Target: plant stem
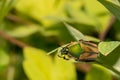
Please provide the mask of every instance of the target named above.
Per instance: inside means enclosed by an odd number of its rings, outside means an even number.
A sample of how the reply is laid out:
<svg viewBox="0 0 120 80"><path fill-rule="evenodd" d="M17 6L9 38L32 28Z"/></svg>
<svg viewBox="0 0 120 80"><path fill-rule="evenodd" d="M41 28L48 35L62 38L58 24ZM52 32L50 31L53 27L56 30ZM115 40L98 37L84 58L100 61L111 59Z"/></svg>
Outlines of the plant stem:
<svg viewBox="0 0 120 80"><path fill-rule="evenodd" d="M22 48L29 46L24 43L14 38L13 38L6 34L2 31L0 29L0 36L1 36L5 39L14 44Z"/></svg>
<svg viewBox="0 0 120 80"><path fill-rule="evenodd" d="M103 41L111 28L112 28L112 24L115 22L116 18L113 16L110 20L110 21L107 27L104 31L100 33L99 38L102 42Z"/></svg>
<svg viewBox="0 0 120 80"><path fill-rule="evenodd" d="M8 19L14 22L23 24L28 25L34 24L32 22L25 20L24 19L17 16L9 13L6 17Z"/></svg>

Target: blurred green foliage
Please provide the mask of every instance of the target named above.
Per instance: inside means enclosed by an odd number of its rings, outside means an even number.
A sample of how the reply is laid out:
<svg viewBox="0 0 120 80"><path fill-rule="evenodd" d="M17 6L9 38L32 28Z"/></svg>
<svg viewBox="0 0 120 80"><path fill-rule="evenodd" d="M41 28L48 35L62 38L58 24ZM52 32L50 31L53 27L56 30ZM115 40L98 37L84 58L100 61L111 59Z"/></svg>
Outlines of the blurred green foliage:
<svg viewBox="0 0 120 80"><path fill-rule="evenodd" d="M5 53L7 52L3 52L5 51L1 49L0 52L0 72L2 72L2 70L9 62L9 56Z"/></svg>
<svg viewBox="0 0 120 80"><path fill-rule="evenodd" d="M25 48L24 51L25 61L24 59L23 65L24 69L30 80L76 80L76 74L74 65L70 62L60 59L57 58L59 57L55 57L54 61L52 60L50 56L46 56L45 54L47 53L41 50L39 50L32 48ZM69 72L72 75L70 76L69 77Z"/></svg>
<svg viewBox="0 0 120 80"><path fill-rule="evenodd" d="M112 76L111 75L106 69L105 67L104 69L104 67L97 64L93 64L92 67L92 68L88 74L87 73L86 80L93 80L93 76L94 78L94 80L112 80ZM96 74L96 75L95 76L95 74ZM100 75L101 75L101 76L100 77Z"/></svg>
<svg viewBox="0 0 120 80"><path fill-rule="evenodd" d="M91 1L85 0L0 0L0 80L41 80L79 80L83 79L87 80L102 80L106 79L110 80L113 78L117 79L114 75L110 74L109 74L107 69L99 65L103 65L103 66L108 68L119 74L120 69L119 68L120 61L118 52L119 54L120 26L120 21L119 23L120 17L120 6L119 2L120 0L89 0ZM115 42L111 43L105 42L99 44L99 49L102 54L100 54L100 58L98 58L98 61L103 62L98 65L93 65L90 71L85 73L84 72L84 68L83 71L78 68L76 68L74 63L62 60L56 57L50 56L46 56L45 54L50 51L62 45L76 40L76 36L83 39L84 38L79 35L80 32L86 35L87 40L91 40L96 42L100 41L96 38L100 38L101 35L105 35L104 40L108 41L117 40L118 42L119 43ZM66 27L62 22L66 22L73 26L71 29ZM71 35L71 33L76 32L77 29L78 34ZM112 19L114 14L115 16L118 20L116 20ZM81 74L76 74L76 70L80 73ZM108 55L107 58L103 55ZM105 65L103 64L108 64L111 66ZM111 27L112 28L108 29L110 25ZM98 72L100 74L95 74ZM30 47L34 47L35 48L30 48ZM106 32L106 34L102 33ZM101 78L99 79L99 77L103 77ZM103 75L104 73L104 76L100 76ZM75 29L74 31L72 30ZM107 45L107 50L106 48ZM85 75L83 76L80 75ZM95 78L93 77L96 76Z"/></svg>

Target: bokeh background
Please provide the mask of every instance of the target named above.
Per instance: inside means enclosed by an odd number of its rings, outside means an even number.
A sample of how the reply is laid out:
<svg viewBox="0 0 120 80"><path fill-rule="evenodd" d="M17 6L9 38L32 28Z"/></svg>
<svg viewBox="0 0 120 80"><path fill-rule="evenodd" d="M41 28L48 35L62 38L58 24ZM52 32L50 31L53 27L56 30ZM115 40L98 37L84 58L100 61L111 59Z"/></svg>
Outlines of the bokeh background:
<svg viewBox="0 0 120 80"><path fill-rule="evenodd" d="M113 76L109 73L107 69L101 66L96 64L82 63L79 64L66 61L55 56L46 56L47 53L56 48L75 40L69 32L63 23L63 22L67 22L68 23L81 32L85 35L107 41L114 40L120 40L120 23L102 4L96 0L0 0L0 80L113 80ZM118 4L118 0L108 0L111 2Z"/></svg>

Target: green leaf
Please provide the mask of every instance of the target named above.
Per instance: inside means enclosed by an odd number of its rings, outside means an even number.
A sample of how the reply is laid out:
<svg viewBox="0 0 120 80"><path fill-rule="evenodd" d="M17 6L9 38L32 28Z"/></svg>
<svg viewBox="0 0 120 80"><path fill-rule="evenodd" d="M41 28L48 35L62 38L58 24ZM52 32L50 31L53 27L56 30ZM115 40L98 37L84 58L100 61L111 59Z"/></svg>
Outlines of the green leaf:
<svg viewBox="0 0 120 80"><path fill-rule="evenodd" d="M55 56L55 62L53 70L53 74L52 74L54 79L52 80L77 80L76 71L76 70L73 63L70 62L62 59L57 56ZM58 73L57 75L56 73L57 73ZM55 73L56 75L55 77Z"/></svg>
<svg viewBox="0 0 120 80"><path fill-rule="evenodd" d="M90 2L86 0L85 1L86 4L85 7L89 14L93 16L94 22L96 22L96 30L100 32L104 32L102 31L106 30L107 27L110 21L111 17L111 16L108 10L100 3L96 0L91 0Z"/></svg>
<svg viewBox="0 0 120 80"><path fill-rule="evenodd" d="M52 20L48 18L52 16L53 16L57 17L55 16L62 16L60 17L64 16L63 9L63 7L66 1L64 0L55 1L57 0L25 0L27 1L24 0L18 0L16 6L15 5L16 10L26 15L31 17L32 18L38 21L43 23L44 25L48 26L52 24L53 23L55 22L50 21ZM26 3L27 2L27 5Z"/></svg>
<svg viewBox="0 0 120 80"><path fill-rule="evenodd" d="M120 42L118 41L113 41L109 42L100 42L98 46L99 52L102 54L99 54L99 56L97 60L96 60L98 64L105 66L105 67L114 72L119 79L120 79L120 75L119 77L120 73Z"/></svg>
<svg viewBox="0 0 120 80"><path fill-rule="evenodd" d="M71 1L66 4L67 9L67 13L68 13L70 17L72 17L71 21L72 19L73 21L71 22L78 22L76 23L86 24L94 26L96 25L96 21L95 23L94 19L92 19L90 15L86 14L87 13L83 11L82 8L84 6L85 6L87 5L83 3L85 2L81 0L82 1L78 0L69 0ZM90 3L90 2L89 1L89 3Z"/></svg>
<svg viewBox="0 0 120 80"><path fill-rule="evenodd" d="M37 49L33 48L26 47L25 49L24 47L24 55L25 59L23 63L23 67L25 71L25 72L29 78L31 80L51 80L51 75L50 77L52 66L52 61L50 57L51 56L46 56L45 54L47 53L42 50Z"/></svg>
<svg viewBox="0 0 120 80"><path fill-rule="evenodd" d="M105 68L104 67L97 64L93 64L91 70L87 73L86 78L85 80L112 80L112 76L110 72Z"/></svg>
<svg viewBox="0 0 120 80"><path fill-rule="evenodd" d="M107 55L110 53L120 45L120 42L118 41L112 41L110 42L100 42L98 46L98 48L99 52L100 52L104 55L106 56Z"/></svg>
<svg viewBox="0 0 120 80"><path fill-rule="evenodd" d="M85 7L90 14L92 15L94 15L92 14L97 15L108 12L107 9L96 0L91 0L90 2L86 0L85 1ZM98 10L98 8L99 8L99 9Z"/></svg>
<svg viewBox="0 0 120 80"><path fill-rule="evenodd" d="M8 31L8 34L11 36L21 38L21 37L25 37L30 36L30 35L35 33L39 31L40 30L39 26L33 25L29 25L31 26L19 26L13 30L12 31Z"/></svg>
<svg viewBox="0 0 120 80"><path fill-rule="evenodd" d="M0 66L7 65L9 62L9 56L2 50L0 50Z"/></svg>
<svg viewBox="0 0 120 80"><path fill-rule="evenodd" d="M80 40L80 39L84 40L88 41L87 40L83 34L79 31L66 23L64 23L70 33L76 40Z"/></svg>
<svg viewBox="0 0 120 80"><path fill-rule="evenodd" d="M0 49L0 73L2 69L7 65L8 65L9 61L9 57L6 53L5 51Z"/></svg>
<svg viewBox="0 0 120 80"><path fill-rule="evenodd" d="M96 24L95 27L96 25L96 30L99 32L103 32L105 29L106 31L106 29L109 24L111 17L111 16L108 10L100 3L96 0L91 0L90 2L87 0L85 0L85 7L87 11L89 14L90 16L91 14L91 17L95 20L93 21L97 23Z"/></svg>
<svg viewBox="0 0 120 80"><path fill-rule="evenodd" d="M15 0L3 0L1 1L0 10L0 24L1 22L4 18L6 15L14 5L15 4Z"/></svg>
<svg viewBox="0 0 120 80"><path fill-rule="evenodd" d="M100 42L100 40L96 38L91 36L85 35L85 36L88 41L99 42Z"/></svg>
<svg viewBox="0 0 120 80"><path fill-rule="evenodd" d="M25 60L23 62L23 67L25 72L30 80L76 80L76 71L73 63L63 60L59 59L57 55L55 58L56 59L53 59L49 56L47 56L45 51L38 49L27 47L25 48L24 49L24 54ZM71 77L70 75L71 73Z"/></svg>
<svg viewBox="0 0 120 80"><path fill-rule="evenodd" d="M110 2L106 0L97 0L104 5L110 12L116 16L116 19L117 17L119 21L120 19L120 5L116 5L115 3Z"/></svg>
<svg viewBox="0 0 120 80"><path fill-rule="evenodd" d="M38 32L39 33L43 36L47 37L51 36L55 36L59 34L58 33L57 31L52 31L46 30L44 27L34 24L30 25L24 25L18 26L15 28L11 30L5 32L8 34L13 37L21 38L26 37L27 37Z"/></svg>
<svg viewBox="0 0 120 80"><path fill-rule="evenodd" d="M98 59L105 64L113 67L114 65L114 63L115 65L118 60L119 62L120 57L119 51L120 53L120 42L116 41L112 41L110 42L103 42L99 43L98 48L99 52L104 55L100 55ZM119 64L120 64L120 63L119 63Z"/></svg>

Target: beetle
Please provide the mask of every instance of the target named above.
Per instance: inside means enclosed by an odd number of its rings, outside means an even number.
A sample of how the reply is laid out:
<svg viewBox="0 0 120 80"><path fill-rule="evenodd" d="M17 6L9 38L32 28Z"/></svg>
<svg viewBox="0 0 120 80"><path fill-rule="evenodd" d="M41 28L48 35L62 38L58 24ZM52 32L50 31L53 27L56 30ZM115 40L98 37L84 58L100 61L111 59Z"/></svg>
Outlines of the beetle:
<svg viewBox="0 0 120 80"><path fill-rule="evenodd" d="M71 60L72 59L78 62L80 61L81 62L91 62L95 61L95 60L98 56L98 52L99 54L98 49L98 48L97 44L93 43L89 41L80 40L78 41L72 42L66 45L59 50L58 55L59 57L64 59L67 60Z"/></svg>

